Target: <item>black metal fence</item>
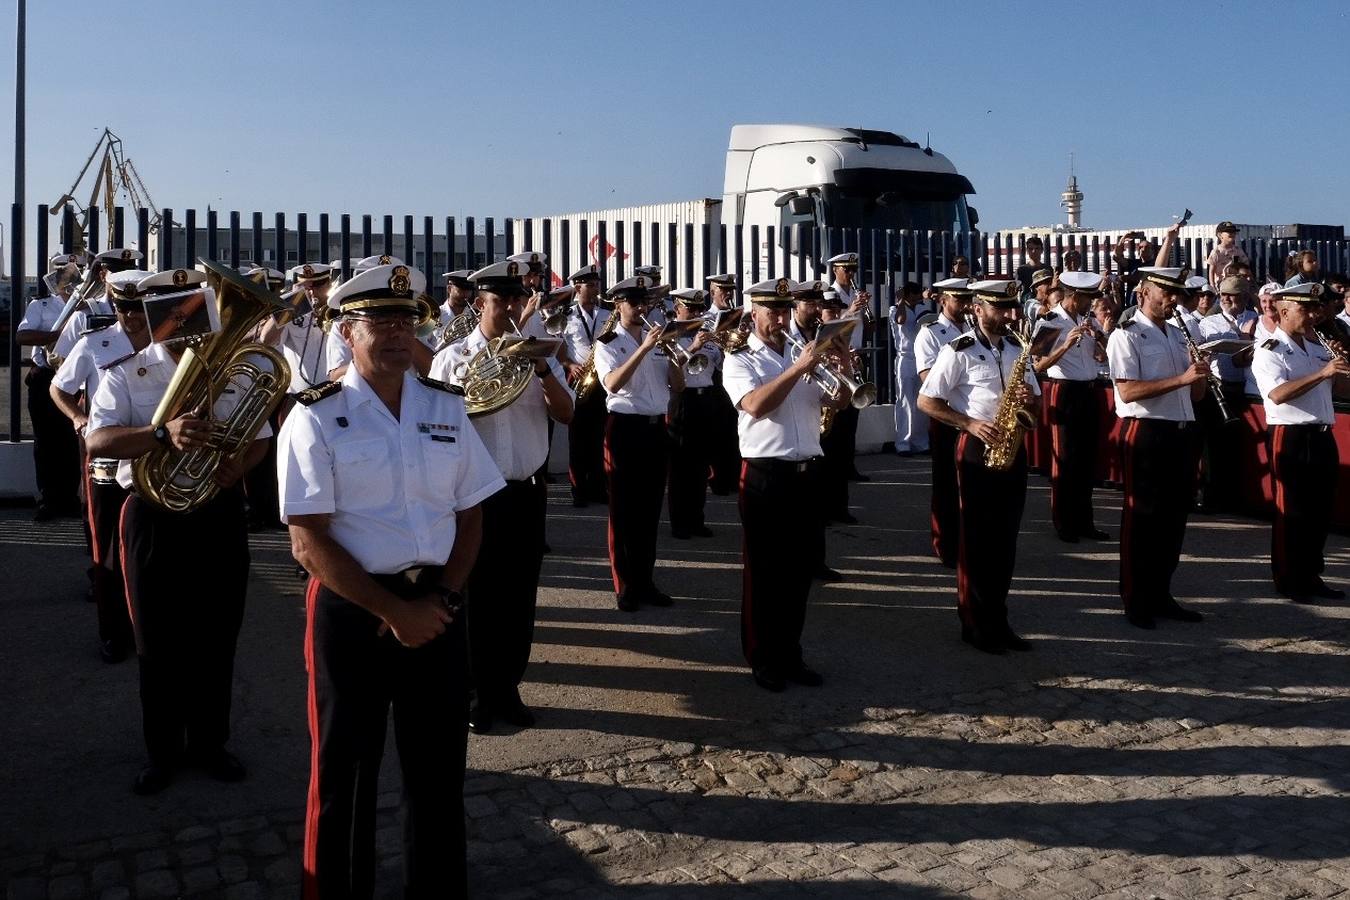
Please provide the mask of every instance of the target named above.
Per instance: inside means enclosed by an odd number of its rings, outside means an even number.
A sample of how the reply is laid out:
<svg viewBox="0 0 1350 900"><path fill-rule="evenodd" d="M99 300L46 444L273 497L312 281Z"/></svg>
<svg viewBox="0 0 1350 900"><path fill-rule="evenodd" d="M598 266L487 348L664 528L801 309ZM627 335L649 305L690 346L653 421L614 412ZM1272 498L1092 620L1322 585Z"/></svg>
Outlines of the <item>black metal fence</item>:
<svg viewBox="0 0 1350 900"><path fill-rule="evenodd" d="M410 216L362 216L278 212L273 214L163 209L153 235L151 210L115 208L111 223L102 222L98 209L91 209L82 234L70 207L51 217L48 205L37 206L34 236L38 296L47 293L41 278L56 247L67 253L82 242L89 251L133 245L147 254L141 265L188 266L201 257L235 266L261 264L284 270L303 261L338 264L346 278L359 258L388 252L425 271L433 298L445 296L439 274L452 269L476 268L520 251L537 250L548 254L555 281L587 263L599 264L605 285L629 276L637 265L661 265L673 287L702 286L707 275L734 271L742 286L781 274L799 280L827 277L825 260L838 252L860 253L860 282L871 291L878 327L863 348L883 403L894 397L893 338L885 323L893 287L914 280L925 286L947 275L957 255L967 257L976 276L1009 275L1026 259L1025 244L1034 235L1043 240L1043 264L1059 268L1070 251L1079 252L1083 269L1104 274L1115 269L1113 235L954 232L818 228L799 224L786 228L650 222L596 221L593 235L587 220ZM1283 279L1285 257L1293 250L1313 250L1325 272L1350 270L1350 241L1258 238L1238 242L1254 265L1256 279ZM1173 249L1173 262L1202 273L1214 240L1182 239ZM11 374L17 376L17 348L10 334ZM17 422L17 390L11 390L11 422ZM22 225L18 209L12 220Z"/></svg>

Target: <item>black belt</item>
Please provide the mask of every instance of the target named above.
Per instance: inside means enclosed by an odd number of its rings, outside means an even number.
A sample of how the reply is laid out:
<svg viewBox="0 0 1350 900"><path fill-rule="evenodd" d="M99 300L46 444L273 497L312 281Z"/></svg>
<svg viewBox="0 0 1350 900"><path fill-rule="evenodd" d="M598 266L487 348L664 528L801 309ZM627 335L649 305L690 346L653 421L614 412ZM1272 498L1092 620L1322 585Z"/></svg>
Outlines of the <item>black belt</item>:
<svg viewBox="0 0 1350 900"><path fill-rule="evenodd" d="M611 411L611 415L631 420L635 420L643 422L647 424L664 424L665 420L665 416L661 414L651 415L617 412Z"/></svg>
<svg viewBox="0 0 1350 900"><path fill-rule="evenodd" d="M1269 423L1274 427L1305 429L1315 432L1327 432L1331 431L1333 426L1328 424L1314 423L1294 423L1290 424L1276 423Z"/></svg>
<svg viewBox="0 0 1350 900"><path fill-rule="evenodd" d="M767 471L804 473L809 470L811 464L815 462L817 458L813 458L805 460L790 460L775 458L745 458L745 463L753 467Z"/></svg>
<svg viewBox="0 0 1350 900"><path fill-rule="evenodd" d="M1098 379L1066 379L1049 377L1046 380L1052 383L1073 385L1090 386Z"/></svg>
<svg viewBox="0 0 1350 900"><path fill-rule="evenodd" d="M506 485L537 486L544 483L543 477L537 474L521 479L506 479Z"/></svg>
<svg viewBox="0 0 1350 900"><path fill-rule="evenodd" d="M443 569L443 566L414 566L397 573L368 573L373 580L380 585L396 592L400 590L406 591L414 586L425 584L436 580Z"/></svg>
<svg viewBox="0 0 1350 900"><path fill-rule="evenodd" d="M686 388L683 393L688 394L701 395L713 390L715 386L704 386L702 387Z"/></svg>
<svg viewBox="0 0 1350 900"><path fill-rule="evenodd" d="M1123 417L1130 420L1146 424L1154 423L1164 426L1174 426L1182 430L1188 427L1195 425L1195 421L1190 421L1172 420L1150 417Z"/></svg>

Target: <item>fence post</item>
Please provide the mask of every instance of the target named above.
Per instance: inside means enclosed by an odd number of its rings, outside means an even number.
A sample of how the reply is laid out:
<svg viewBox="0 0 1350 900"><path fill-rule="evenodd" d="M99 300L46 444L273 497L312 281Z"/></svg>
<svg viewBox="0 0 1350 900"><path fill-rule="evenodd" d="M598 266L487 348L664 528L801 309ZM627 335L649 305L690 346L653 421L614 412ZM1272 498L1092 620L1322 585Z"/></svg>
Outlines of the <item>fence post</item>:
<svg viewBox="0 0 1350 900"><path fill-rule="evenodd" d="M413 216L405 214L403 221L403 257L408 266L414 266L415 252ZM428 266L418 267L426 274Z"/></svg>
<svg viewBox="0 0 1350 900"><path fill-rule="evenodd" d="M285 213L277 212L274 217L274 247L275 255L274 268L284 271L286 267L286 229L285 225L286 219ZM255 265L265 265L260 261L255 261Z"/></svg>
<svg viewBox="0 0 1350 900"><path fill-rule="evenodd" d="M331 260L330 243L331 239L330 232L330 219L328 213L321 213L319 219L319 261L325 264L329 264Z"/></svg>
<svg viewBox="0 0 1350 900"><path fill-rule="evenodd" d="M436 280L440 273L435 271L434 256L434 221L433 216L423 216L423 232L422 237L423 255L425 266L423 270L427 278L427 283L433 287L428 292L434 299L436 295L435 288ZM447 266L447 271L453 267Z"/></svg>
<svg viewBox="0 0 1350 900"><path fill-rule="evenodd" d="M759 225L750 225L750 237L752 249L751 260L751 284L760 282Z"/></svg>
<svg viewBox="0 0 1350 900"><path fill-rule="evenodd" d="M340 215L339 232L339 248L341 256L339 263L344 281L350 277L352 248L351 243L351 215L346 213Z"/></svg>
<svg viewBox="0 0 1350 900"><path fill-rule="evenodd" d="M616 283L623 281L625 277L624 259L626 252L626 245L624 224L623 220L614 220L614 243L615 251L613 255L615 262L615 279Z"/></svg>
<svg viewBox="0 0 1350 900"><path fill-rule="evenodd" d="M446 271L453 271L461 268L458 260L456 256L456 238L455 217L447 215L446 220L447 260ZM464 268L470 268L466 257Z"/></svg>
<svg viewBox="0 0 1350 900"><path fill-rule="evenodd" d="M185 251L186 269L195 266L197 258L196 209L187 209L185 213Z"/></svg>
<svg viewBox="0 0 1350 900"><path fill-rule="evenodd" d="M161 227L159 231L159 266L161 270L173 267L173 229L164 224L172 221L172 208L164 208L161 213Z"/></svg>

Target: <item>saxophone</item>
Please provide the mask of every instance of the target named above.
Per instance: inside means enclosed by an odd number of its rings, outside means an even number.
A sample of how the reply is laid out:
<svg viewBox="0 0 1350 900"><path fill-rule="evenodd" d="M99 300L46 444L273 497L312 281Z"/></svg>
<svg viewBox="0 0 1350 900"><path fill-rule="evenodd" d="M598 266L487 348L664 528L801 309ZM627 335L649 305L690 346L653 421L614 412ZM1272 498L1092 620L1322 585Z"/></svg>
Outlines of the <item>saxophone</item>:
<svg viewBox="0 0 1350 900"><path fill-rule="evenodd" d="M599 385L599 379L595 370L595 343L608 343L616 328L620 317L617 309L611 309L609 317L602 329L596 336L581 372L576 379L573 385L575 396L575 403L579 405L587 399Z"/></svg>
<svg viewBox="0 0 1350 900"><path fill-rule="evenodd" d="M1037 423L1030 410L1019 402L1020 386L1024 384L1026 368L1030 357L1032 344L1031 336L1032 324L1023 318L1017 326L1009 329L1008 335L1021 345L1021 350L1014 363L1012 372L1006 383L993 424L999 431L999 436L994 442L986 444L983 457L984 466L999 471L1006 471L1011 467L1023 442L1023 437L1026 432L1035 428Z"/></svg>

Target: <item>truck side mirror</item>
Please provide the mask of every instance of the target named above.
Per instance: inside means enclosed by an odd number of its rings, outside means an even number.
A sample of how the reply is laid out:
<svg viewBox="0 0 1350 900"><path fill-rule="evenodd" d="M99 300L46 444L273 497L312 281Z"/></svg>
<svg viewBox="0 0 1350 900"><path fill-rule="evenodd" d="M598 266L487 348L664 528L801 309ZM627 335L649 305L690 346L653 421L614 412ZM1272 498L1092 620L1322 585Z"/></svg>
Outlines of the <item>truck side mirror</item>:
<svg viewBox="0 0 1350 900"><path fill-rule="evenodd" d="M780 195L774 200L774 207L781 208L801 198L796 191L791 191Z"/></svg>
<svg viewBox="0 0 1350 900"><path fill-rule="evenodd" d="M968 214L970 224L972 228L979 223L979 216L976 208L967 206Z"/></svg>
<svg viewBox="0 0 1350 900"><path fill-rule="evenodd" d="M809 215L814 212L814 203L811 197L797 196L791 199L788 203L789 210L794 216Z"/></svg>

